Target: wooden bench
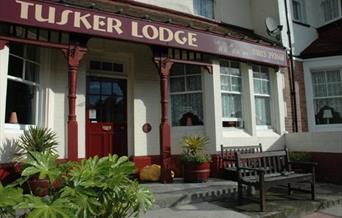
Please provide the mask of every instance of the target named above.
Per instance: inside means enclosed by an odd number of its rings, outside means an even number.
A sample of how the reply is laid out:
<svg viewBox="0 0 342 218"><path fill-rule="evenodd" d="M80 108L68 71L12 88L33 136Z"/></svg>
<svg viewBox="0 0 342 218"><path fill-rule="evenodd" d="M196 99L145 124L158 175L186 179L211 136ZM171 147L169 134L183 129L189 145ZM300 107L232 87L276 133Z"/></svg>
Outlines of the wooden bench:
<svg viewBox="0 0 342 218"><path fill-rule="evenodd" d="M288 186L288 194L291 195L293 190L305 191L306 192L311 192L311 196L312 200L315 200L315 169L316 163L306 162L290 162L287 149L280 151L274 151L258 153L243 154L236 151L236 165L238 173L238 199L240 204L243 196L243 185L253 186L258 189L260 198L259 200L261 212L265 210L265 194L268 189L277 185L282 185L284 184ZM305 173L297 173L291 170L291 164L311 165L311 172ZM292 188L290 183L305 183L303 182L311 184L311 191L293 188Z"/></svg>
<svg viewBox="0 0 342 218"><path fill-rule="evenodd" d="M258 145L240 146L227 146L221 145L221 151L220 158L222 162L223 170L222 169L222 174L224 178L230 180L237 181L237 172L235 164L236 164L236 157L235 153L238 152L243 154L252 153L258 153L262 152L262 145L260 142Z"/></svg>

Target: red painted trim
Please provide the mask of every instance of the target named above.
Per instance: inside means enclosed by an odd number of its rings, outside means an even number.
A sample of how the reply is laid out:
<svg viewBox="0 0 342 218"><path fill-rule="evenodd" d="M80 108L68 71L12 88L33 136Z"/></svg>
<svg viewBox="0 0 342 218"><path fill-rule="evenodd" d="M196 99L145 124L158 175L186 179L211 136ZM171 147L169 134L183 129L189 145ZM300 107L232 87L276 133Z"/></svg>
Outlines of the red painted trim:
<svg viewBox="0 0 342 218"><path fill-rule="evenodd" d="M66 49L68 49L69 46L67 45L58 44L47 42L40 41L34 40L25 39L21 39L13 37L0 36L0 40L3 40L11 42L15 42L19 43L35 45L49 48Z"/></svg>
<svg viewBox="0 0 342 218"><path fill-rule="evenodd" d="M69 96L68 94L69 102L69 112L68 117L67 134L68 132L67 139L68 147L67 152L68 150L67 156L69 160L78 160L78 124L76 118L76 100L77 78L77 72L80 61L86 53L87 49L76 46L71 46L67 49L62 50L67 58L69 69Z"/></svg>
<svg viewBox="0 0 342 218"><path fill-rule="evenodd" d="M161 109L162 115L161 113L160 136L160 153L162 161L161 164L161 182L166 183L170 183L172 179L170 174L171 144L171 131L168 116L168 100L169 96L168 83L168 79L172 66L174 62L170 61L170 59L164 59L159 61L160 73L160 79L161 101Z"/></svg>

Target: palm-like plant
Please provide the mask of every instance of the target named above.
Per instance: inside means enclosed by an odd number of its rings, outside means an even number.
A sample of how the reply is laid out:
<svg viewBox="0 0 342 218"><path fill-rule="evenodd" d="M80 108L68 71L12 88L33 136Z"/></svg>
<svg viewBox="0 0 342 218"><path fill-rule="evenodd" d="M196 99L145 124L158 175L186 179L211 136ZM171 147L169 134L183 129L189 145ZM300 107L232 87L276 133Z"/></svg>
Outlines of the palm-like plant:
<svg viewBox="0 0 342 218"><path fill-rule="evenodd" d="M209 155L205 153L204 149L206 145L207 145L209 141L208 137L204 136L194 136L188 135L190 136L185 136L182 138L183 146L183 153L181 157L182 160L186 162L195 162L202 163L206 162L210 160L210 156Z"/></svg>
<svg viewBox="0 0 342 218"><path fill-rule="evenodd" d="M24 131L23 136L22 134L17 142L17 144L20 148L20 152L18 154L18 159L20 160L24 159L27 155L30 155L30 152L49 152L56 153L56 145L58 144L57 140L56 133L51 130L47 128L35 127L30 127L29 129Z"/></svg>

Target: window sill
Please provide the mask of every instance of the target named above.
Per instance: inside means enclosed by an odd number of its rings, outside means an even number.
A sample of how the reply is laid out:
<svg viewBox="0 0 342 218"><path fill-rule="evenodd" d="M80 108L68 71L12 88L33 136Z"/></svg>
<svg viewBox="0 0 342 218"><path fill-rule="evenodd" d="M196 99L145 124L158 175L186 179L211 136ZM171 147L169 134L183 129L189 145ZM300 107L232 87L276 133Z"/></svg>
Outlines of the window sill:
<svg viewBox="0 0 342 218"><path fill-rule="evenodd" d="M232 128L223 128L222 134L225 139L227 137L232 138L249 137L251 137L251 135L246 132L245 131L244 129Z"/></svg>
<svg viewBox="0 0 342 218"><path fill-rule="evenodd" d="M339 131L339 133L342 129L342 124L318 124L320 125L314 124L314 130L312 131L317 132L322 132Z"/></svg>
<svg viewBox="0 0 342 218"><path fill-rule="evenodd" d="M271 129L257 129L256 132L256 136L259 137L278 137L281 136L277 133L273 131L275 130Z"/></svg>
<svg viewBox="0 0 342 218"><path fill-rule="evenodd" d="M4 131L6 132L15 133L21 133L25 130L26 130L30 129L28 128L35 125L16 124L5 123L4 127Z"/></svg>

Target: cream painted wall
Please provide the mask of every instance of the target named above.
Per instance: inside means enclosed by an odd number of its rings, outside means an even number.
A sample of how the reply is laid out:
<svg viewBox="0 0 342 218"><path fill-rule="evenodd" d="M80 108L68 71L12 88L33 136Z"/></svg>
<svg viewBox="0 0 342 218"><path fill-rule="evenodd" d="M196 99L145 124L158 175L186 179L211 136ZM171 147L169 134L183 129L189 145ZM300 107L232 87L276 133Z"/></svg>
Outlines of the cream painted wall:
<svg viewBox="0 0 342 218"><path fill-rule="evenodd" d="M5 48L1 50L0 51L0 158L0 162L7 162L9 161L4 154L7 143L5 140L4 124L5 122L5 114L6 106L5 108L6 103L6 99L7 81L7 74L8 64L9 54L9 50L7 46L5 46Z"/></svg>
<svg viewBox="0 0 342 218"><path fill-rule="evenodd" d="M285 134L285 142L287 147L292 151L320 152L342 153L342 136L341 131L334 132L333 131L329 132L317 132L297 133Z"/></svg>
<svg viewBox="0 0 342 218"><path fill-rule="evenodd" d="M265 21L266 17L270 17L274 18L276 22L280 22L278 2L275 0L252 0L250 1L251 5L251 16L252 28L256 34L263 36L270 39L275 40L275 38L271 37L267 34L265 23Z"/></svg>
<svg viewBox="0 0 342 218"><path fill-rule="evenodd" d="M226 23L234 25L244 27L242 28L252 29L253 27L251 13L251 1L249 0L217 0L215 6L215 19L223 22Z"/></svg>
<svg viewBox="0 0 342 218"><path fill-rule="evenodd" d="M167 0L169 1L161 0L136 0L134 1L141 2L157 6L171 9L187 13L192 14L193 14L193 0L181 0L183 1L177 0Z"/></svg>

